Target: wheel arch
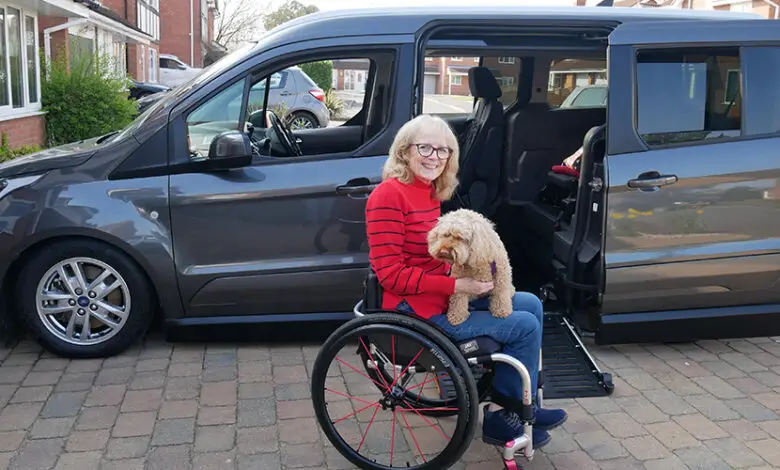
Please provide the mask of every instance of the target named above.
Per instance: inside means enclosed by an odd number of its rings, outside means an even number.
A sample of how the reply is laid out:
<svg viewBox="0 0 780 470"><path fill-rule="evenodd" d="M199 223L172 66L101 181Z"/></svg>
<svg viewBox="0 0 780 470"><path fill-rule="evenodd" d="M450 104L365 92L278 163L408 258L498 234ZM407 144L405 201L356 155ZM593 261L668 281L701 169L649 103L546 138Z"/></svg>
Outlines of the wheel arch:
<svg viewBox="0 0 780 470"><path fill-rule="evenodd" d="M3 275L2 286L2 292L17 292L19 274L26 263L32 256L46 248L48 244L66 241L77 240L96 242L118 250L138 266L144 276L155 304L164 309L158 289L158 282L153 274L154 270L150 263L127 243L123 240L108 233L74 229L76 230L57 230L30 237L26 237L24 245L17 250ZM7 309L5 313L17 318L16 303L17 299L12 295L6 295L5 300ZM154 312L155 317L162 314L162 310Z"/></svg>

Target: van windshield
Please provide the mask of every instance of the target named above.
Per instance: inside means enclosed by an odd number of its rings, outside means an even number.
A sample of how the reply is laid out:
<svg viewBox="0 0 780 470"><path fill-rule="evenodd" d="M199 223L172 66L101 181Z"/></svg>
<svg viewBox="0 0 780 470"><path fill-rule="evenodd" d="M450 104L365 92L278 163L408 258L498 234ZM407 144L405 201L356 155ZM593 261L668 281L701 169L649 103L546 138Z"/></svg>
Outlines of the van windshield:
<svg viewBox="0 0 780 470"><path fill-rule="evenodd" d="M174 88L166 93L164 97L159 100L148 108L120 132L110 140L113 142L124 138L128 135L133 133L158 109L177 99L188 92L227 70L236 64L246 59L251 51L259 44L259 41L243 46L228 54L212 64L190 80Z"/></svg>

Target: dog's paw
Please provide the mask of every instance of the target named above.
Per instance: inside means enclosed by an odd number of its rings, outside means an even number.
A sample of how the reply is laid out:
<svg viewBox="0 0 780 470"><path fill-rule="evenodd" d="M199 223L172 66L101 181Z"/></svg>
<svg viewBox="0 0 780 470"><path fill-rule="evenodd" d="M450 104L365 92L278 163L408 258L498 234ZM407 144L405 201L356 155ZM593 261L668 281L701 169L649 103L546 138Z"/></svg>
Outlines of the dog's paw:
<svg viewBox="0 0 780 470"><path fill-rule="evenodd" d="M469 315L468 311L464 313L462 312L451 312L447 314L447 318L451 325L456 326L466 321Z"/></svg>
<svg viewBox="0 0 780 470"><path fill-rule="evenodd" d="M508 301L500 300L496 297L491 297L490 308L491 313L494 317L501 318L506 318L512 314L513 310L511 299Z"/></svg>

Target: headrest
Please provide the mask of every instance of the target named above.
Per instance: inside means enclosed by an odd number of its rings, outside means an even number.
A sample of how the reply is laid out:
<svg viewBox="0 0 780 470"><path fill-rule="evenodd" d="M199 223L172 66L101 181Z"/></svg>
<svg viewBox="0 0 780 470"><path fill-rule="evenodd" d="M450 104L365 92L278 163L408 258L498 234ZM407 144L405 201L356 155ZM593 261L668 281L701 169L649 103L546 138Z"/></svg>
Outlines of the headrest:
<svg viewBox="0 0 780 470"><path fill-rule="evenodd" d="M491 71L485 67L473 67L468 71L470 92L475 98L495 99L499 98L503 95L501 89Z"/></svg>

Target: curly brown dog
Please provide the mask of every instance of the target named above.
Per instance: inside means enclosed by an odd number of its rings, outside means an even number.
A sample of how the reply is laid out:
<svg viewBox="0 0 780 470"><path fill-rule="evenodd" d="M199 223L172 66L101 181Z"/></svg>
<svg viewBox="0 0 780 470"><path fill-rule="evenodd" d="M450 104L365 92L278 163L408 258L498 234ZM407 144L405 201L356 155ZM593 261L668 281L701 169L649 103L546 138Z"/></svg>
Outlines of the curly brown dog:
<svg viewBox="0 0 780 470"><path fill-rule="evenodd" d="M494 289L486 295L490 296L489 309L494 317L505 318L513 312L512 301L515 291L512 281L512 270L506 250L491 221L477 212L466 209L459 209L441 216L436 225L428 234L428 250L432 257L450 263L452 267L451 275L456 278L470 277L480 281L493 281ZM468 303L475 297L462 293L455 293L450 297L447 318L451 324L456 325L465 321L469 315Z"/></svg>

